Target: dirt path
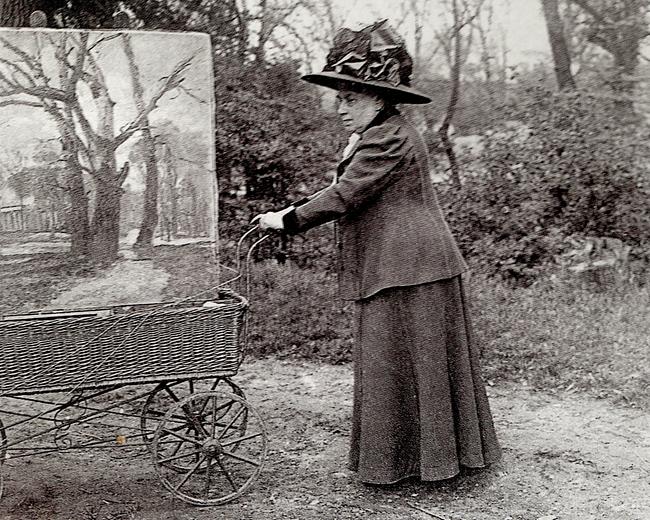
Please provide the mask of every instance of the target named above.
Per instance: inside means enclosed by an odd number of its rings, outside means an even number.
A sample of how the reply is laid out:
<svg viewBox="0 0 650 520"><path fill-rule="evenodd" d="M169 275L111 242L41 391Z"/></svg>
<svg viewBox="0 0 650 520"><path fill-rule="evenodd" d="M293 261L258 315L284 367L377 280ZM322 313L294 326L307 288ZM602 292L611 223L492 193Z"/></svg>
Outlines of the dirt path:
<svg viewBox="0 0 650 520"><path fill-rule="evenodd" d="M646 520L650 518L650 415L641 411L614 407L605 402L571 396L552 396L513 386L489 388L492 406L506 458L499 467L435 484L409 483L384 489L359 484L345 468L351 411L351 367L271 360L245 362L235 380L267 422L270 447L267 462L254 488L235 502L216 508L196 508L175 500L160 484L146 453L134 458L117 457L112 451L60 453L9 461L4 465L5 493L0 505L0 520L119 520L308 519L345 520L349 519L548 520ZM71 288L52 302L53 306L79 305L158 300L166 281L165 273L156 271L146 262L121 262L102 277Z"/></svg>
<svg viewBox="0 0 650 520"><path fill-rule="evenodd" d="M500 467L437 484L425 485L414 483L384 489L362 486L344 469L351 412L351 367L264 360L244 364L236 380L268 424L270 448L268 461L255 487L238 501L216 508L196 508L172 499L157 480L147 457L117 461L108 455L59 454L34 458L28 462L8 461L5 468L6 491L0 507L1 519L106 519L169 520L248 519L352 519L356 518L413 519L440 518L474 520L581 519L641 520L650 518L650 462L649 415L634 410L615 408L603 402L569 397L560 399L515 388L491 388L491 400L506 458Z"/></svg>

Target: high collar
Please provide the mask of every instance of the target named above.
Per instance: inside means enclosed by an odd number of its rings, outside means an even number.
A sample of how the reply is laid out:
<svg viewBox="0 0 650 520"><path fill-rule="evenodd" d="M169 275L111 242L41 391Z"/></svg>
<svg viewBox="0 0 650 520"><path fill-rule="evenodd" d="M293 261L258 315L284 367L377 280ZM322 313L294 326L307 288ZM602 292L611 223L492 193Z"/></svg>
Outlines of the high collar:
<svg viewBox="0 0 650 520"><path fill-rule="evenodd" d="M392 106L386 106L378 113L362 133L364 133L370 128L381 125L386 122L390 117L401 114L396 107Z"/></svg>
<svg viewBox="0 0 650 520"><path fill-rule="evenodd" d="M359 139L354 139L352 143L349 141L348 145L344 151L344 155L338 166L337 177L342 173L344 167L350 162L363 138L363 134L370 128L381 125L390 118L401 113L396 108L391 106L392 107L386 107L380 111L361 134Z"/></svg>

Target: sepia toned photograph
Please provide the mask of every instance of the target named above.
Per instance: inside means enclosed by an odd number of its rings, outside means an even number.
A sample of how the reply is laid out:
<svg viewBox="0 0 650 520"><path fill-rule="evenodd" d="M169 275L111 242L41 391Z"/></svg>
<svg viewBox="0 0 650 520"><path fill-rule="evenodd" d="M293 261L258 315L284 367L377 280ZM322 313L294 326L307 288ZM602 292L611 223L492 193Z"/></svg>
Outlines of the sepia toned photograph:
<svg viewBox="0 0 650 520"><path fill-rule="evenodd" d="M650 517L650 39L650 1L637 0L0 0L0 520L196 520L229 519L644 520Z"/></svg>

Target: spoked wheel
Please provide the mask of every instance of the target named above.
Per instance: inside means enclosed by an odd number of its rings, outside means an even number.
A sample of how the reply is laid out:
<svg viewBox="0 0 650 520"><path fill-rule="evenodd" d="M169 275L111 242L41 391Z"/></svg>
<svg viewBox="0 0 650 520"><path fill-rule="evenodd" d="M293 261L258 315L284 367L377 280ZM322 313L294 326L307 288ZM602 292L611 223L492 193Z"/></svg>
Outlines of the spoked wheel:
<svg viewBox="0 0 650 520"><path fill-rule="evenodd" d="M236 499L250 487L260 472L266 456L267 446L266 430L259 414L243 399L235 394L217 391L192 394L171 407L156 429L151 446L153 462L165 487L183 501L197 505L220 505ZM178 429L181 416L185 422L184 428ZM242 431L241 424L245 420L248 426Z"/></svg>
<svg viewBox="0 0 650 520"><path fill-rule="evenodd" d="M4 462L6 458L7 444L7 439L5 429L2 421L0 418L0 499L2 498L4 486L3 481L3 477L2 470Z"/></svg>
<svg viewBox="0 0 650 520"><path fill-rule="evenodd" d="M142 408L140 423L142 437L150 451L155 431L171 407L185 398L198 392L207 391L225 391L233 394L245 400L244 391L227 377L207 380L185 380L160 383L148 396ZM184 413L171 418L171 422L175 422L175 425L168 424L168 428L183 435L196 436L193 426L188 424ZM192 469L178 461L173 461L166 464L171 468L181 472ZM238 423L242 435L246 432L247 414L244 414L243 420Z"/></svg>

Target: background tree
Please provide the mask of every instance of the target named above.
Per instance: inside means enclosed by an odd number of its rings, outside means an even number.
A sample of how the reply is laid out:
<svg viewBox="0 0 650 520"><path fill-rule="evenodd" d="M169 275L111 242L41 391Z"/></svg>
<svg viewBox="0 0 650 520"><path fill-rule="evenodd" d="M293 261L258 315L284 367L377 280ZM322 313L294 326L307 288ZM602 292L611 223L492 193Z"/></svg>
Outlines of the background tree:
<svg viewBox="0 0 650 520"><path fill-rule="evenodd" d="M447 5L451 18L451 25L445 33L438 33L437 38L444 50L449 65L450 75L450 92L446 112L438 129L438 134L444 151L449 161L452 182L460 186L460 171L455 151L450 136L450 131L461 93L461 84L462 68L468 57L473 35L473 28L472 23L479 14L484 0L479 0L473 4L466 0L450 0Z"/></svg>
<svg viewBox="0 0 650 520"><path fill-rule="evenodd" d="M564 32L564 28L559 9L558 0L542 0L543 11L550 43L553 59L556 77L560 90L575 90L576 86L571 69L571 59L567 43Z"/></svg>
<svg viewBox="0 0 650 520"><path fill-rule="evenodd" d="M601 234L609 227L625 237L623 215L607 213L609 220L598 218L583 202L590 199L590 182L606 193L631 171L638 173L630 164L610 168L601 160L585 161L600 141L616 158L629 156L634 165L644 161L628 144L637 136L645 136L642 121L636 119L626 135L618 133L616 114L643 112L645 107L632 101L643 91L635 85L642 81L638 47L645 37L647 0L542 0L555 60L544 57L522 64L514 63L498 20L499 3L488 0L445 0L435 4L421 0L404 0L395 3L391 21L402 29L418 67L414 76L415 84L435 99L429 107L403 108L425 132L431 151L442 159L431 163L435 166L448 163L454 190L443 183L454 225L471 235L461 214L471 215L473 210L460 204L471 199L481 177L506 180L521 168L528 172L511 185L504 181L508 196L546 200L547 191L576 210L563 215ZM312 66L346 16L346 9L331 0L188 0L125 0L122 4L132 16L130 27L137 28L205 31L211 34L214 52L217 129L216 141L221 213L226 243L237 234L255 212L283 205L327 183L343 135L324 92L300 82L300 75ZM200 187L189 184L185 166L170 138L167 163L175 163L176 181L159 181L158 204L178 204L165 215L177 223L167 228L180 234L196 225L188 220L188 211L200 204ZM548 241L557 245L578 228L563 228L555 235L541 231L531 242L516 233L517 200L509 197L504 207L480 207L482 223L497 222L535 251ZM91 3L66 2L65 10L47 14L53 27L59 18L74 26L104 18L118 8L109 1L95 13ZM546 104L544 96L552 96L555 80L565 93L551 98L584 124L601 124L606 126L594 141L574 127L566 136L562 125L569 124ZM493 245L480 252L490 256L490 247L518 265L529 265L530 258L513 241L502 240L497 228L482 229ZM551 174L561 172L565 184L572 167L580 169L583 189L569 190ZM71 157L83 157L84 151L71 133L64 149L72 150ZM460 146L461 136L478 144L473 155ZM510 143L513 131L500 125L504 120L515 127L522 142ZM162 172L163 145L155 142L156 159ZM599 96L606 99L607 114L594 105ZM144 153L139 153L137 168L145 172ZM480 241L465 247L470 253L481 250ZM152 129L154 139L163 138L163 129ZM637 199L621 203L622 207L633 207ZM526 227L532 238L537 226ZM291 247L301 248L299 237ZM502 263L500 270L514 270ZM581 90L572 93L576 81ZM479 152L487 146L491 154ZM617 138L606 139L608 131ZM615 97L614 106L606 98Z"/></svg>
<svg viewBox="0 0 650 520"><path fill-rule="evenodd" d="M650 4L647 0L618 0L613 2L609 0L568 0L582 10L582 21L584 33L588 41L606 51L612 58L611 74L608 81L614 95L616 103L623 118L629 118L634 116L634 97L638 81L637 70L639 64L641 43L649 34L647 17Z"/></svg>
<svg viewBox="0 0 650 520"><path fill-rule="evenodd" d="M147 163L152 150L156 154L157 176L156 219L162 227L161 235L167 239L175 238L182 234L193 236L209 236L209 199L211 192L205 184L205 172L210 162L204 134L194 131L183 131L172 121L164 120L151 127L151 132L154 145L153 150L142 136L134 142L128 155L136 185L143 185L145 193L149 189L146 183L148 178ZM138 215L144 212L142 197L137 197Z"/></svg>
<svg viewBox="0 0 650 520"><path fill-rule="evenodd" d="M445 190L450 220L468 257L479 263L483 271L525 284L531 283L554 264L569 242L569 237L615 237L634 247L637 255L642 253L650 237L650 212L647 205L648 185L643 157L647 154L647 129L618 124L618 108L612 100L602 100L586 93L566 94L538 84L518 92L518 103L504 111L504 119L521 122L518 126L504 124L486 140L480 156L481 174L465 176L462 191Z"/></svg>
<svg viewBox="0 0 650 520"><path fill-rule="evenodd" d="M158 125L155 131L158 159L164 172L161 179L161 212L168 225L168 235L175 238L181 233L196 236L208 236L208 229L206 222L209 191L198 183L207 167L209 159L203 136L196 132L183 132L174 124L168 121ZM202 211L194 215L193 210Z"/></svg>
<svg viewBox="0 0 650 520"><path fill-rule="evenodd" d="M314 108L319 106L320 100L316 89L300 80L296 62L269 67L263 74L251 74L245 71L246 83L233 75L223 89L219 111L221 124L217 128L217 150L223 182L222 196L227 209L229 192L243 191L250 206L236 208L236 212L244 211L247 218L260 209L258 205L263 201L266 206L286 204L292 197L305 195L307 191L330 181L327 174L331 167L339 140L334 113L314 113Z"/></svg>
<svg viewBox="0 0 650 520"><path fill-rule="evenodd" d="M6 179L6 186L10 188L15 194L18 199L20 206L24 206L25 200L32 192L32 187L33 181L30 169L23 167L12 172Z"/></svg>
<svg viewBox="0 0 650 520"><path fill-rule="evenodd" d="M32 155L33 167L33 193L36 207L43 208L48 214L50 230L53 234L58 227L67 226L67 222L70 217L69 209L70 205L69 189L66 185L66 162L62 160L59 144L51 141L44 141L37 146Z"/></svg>
<svg viewBox="0 0 650 520"><path fill-rule="evenodd" d="M0 187L6 186L13 190L20 201L21 206L23 204L23 200L27 195L27 187L23 188L23 180L19 179L9 180L15 173L23 169L28 158L22 150L8 149L1 152L0 159ZM13 187L12 184L18 184ZM15 190L16 186L18 191Z"/></svg>
<svg viewBox="0 0 650 520"><path fill-rule="evenodd" d="M140 152L144 156L145 174L145 187L142 220L135 244L136 247L145 248L151 247L154 232L158 222L158 165L156 155L156 147L150 124L148 113L142 119L140 125ZM132 47L130 35L122 34L121 39L128 62L136 109L141 114L146 113L146 101L139 67Z"/></svg>
<svg viewBox="0 0 650 520"><path fill-rule="evenodd" d="M29 18L34 9L36 2L28 0L13 0L11 1L5 0L0 1L0 24L3 26L24 27L29 25Z"/></svg>
<svg viewBox="0 0 650 520"><path fill-rule="evenodd" d="M51 27L77 27L96 28L112 26L113 16L122 3L118 0L104 0L100 2L90 2L83 0L0 0L0 26L25 27L30 27L30 15L37 10L44 12L47 19L47 25Z"/></svg>
<svg viewBox="0 0 650 520"><path fill-rule="evenodd" d="M499 59L503 57L495 43L494 1L486 0L483 7L474 20L472 24L476 31L480 45L479 54L480 69L482 76L482 81L473 80L473 83L483 84L483 89L486 97L473 102L474 106L485 106L483 116L477 119L485 121L489 126L494 120L493 114L498 104L504 101L505 86L504 75L498 73L506 68L505 59L500 64Z"/></svg>
<svg viewBox="0 0 650 520"><path fill-rule="evenodd" d="M208 33L211 37L216 60L231 59L242 62L246 59L250 46L249 24L247 11L240 4L240 0L192 0L181 2L170 0L127 0L122 3L134 16L133 27L144 27L148 29L175 30L189 30Z"/></svg>

